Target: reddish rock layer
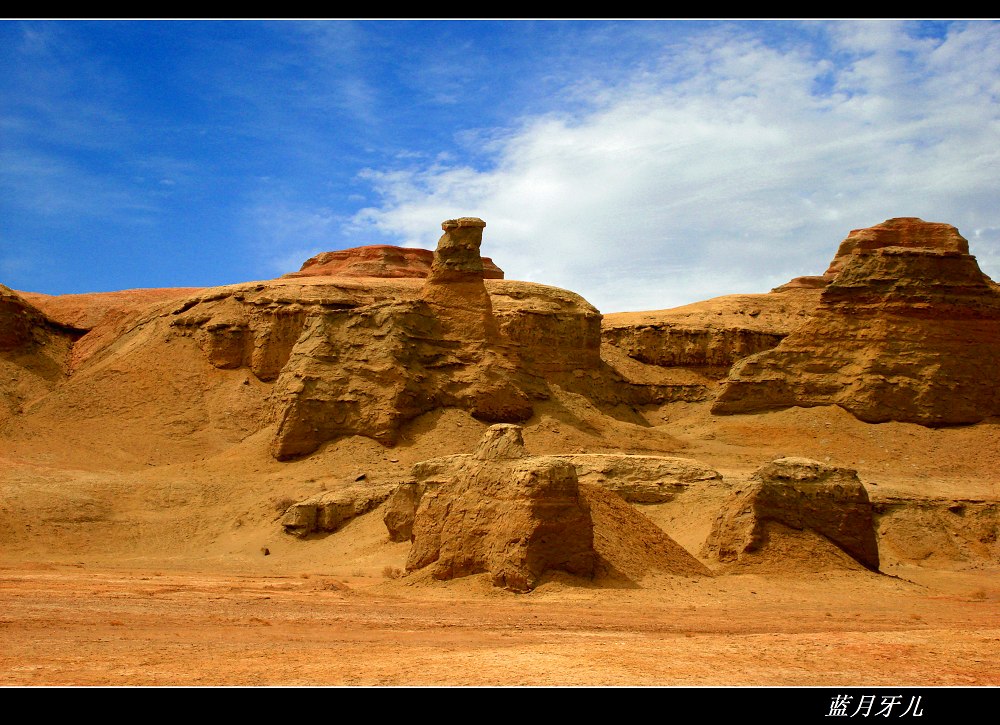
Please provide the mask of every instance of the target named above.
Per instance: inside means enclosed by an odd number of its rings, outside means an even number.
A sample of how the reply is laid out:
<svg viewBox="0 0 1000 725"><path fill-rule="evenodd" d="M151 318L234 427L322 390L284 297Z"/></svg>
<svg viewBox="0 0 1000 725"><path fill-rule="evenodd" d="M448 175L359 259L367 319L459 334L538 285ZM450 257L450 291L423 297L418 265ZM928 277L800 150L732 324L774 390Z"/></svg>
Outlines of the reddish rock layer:
<svg viewBox="0 0 1000 725"><path fill-rule="evenodd" d="M852 230L841 243L833 260L824 275L826 277L834 276L840 272L850 257L856 252L864 252L891 247L898 247L910 249L929 249L955 252L968 255L969 251L968 243L953 225L942 223L927 222L915 217L903 217L890 219L872 227Z"/></svg>
<svg viewBox="0 0 1000 725"><path fill-rule="evenodd" d="M434 256L433 251L417 248L408 248L389 245L368 245L337 251L323 252L307 260L298 272L283 275L283 279L319 276L398 278L425 278L429 276ZM488 279L504 279L504 273L489 257L483 257L481 262L483 270L482 277Z"/></svg>

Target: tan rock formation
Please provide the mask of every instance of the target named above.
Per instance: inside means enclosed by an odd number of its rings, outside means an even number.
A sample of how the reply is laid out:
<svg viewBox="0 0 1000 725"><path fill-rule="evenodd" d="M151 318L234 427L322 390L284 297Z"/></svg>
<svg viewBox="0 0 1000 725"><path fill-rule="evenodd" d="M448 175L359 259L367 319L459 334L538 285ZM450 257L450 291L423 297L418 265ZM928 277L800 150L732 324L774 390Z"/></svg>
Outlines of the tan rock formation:
<svg viewBox="0 0 1000 725"><path fill-rule="evenodd" d="M422 297L440 322L442 335L465 346L495 345L499 337L498 324L493 312L490 296L485 287L480 249L485 222L477 218L466 217L442 222L443 233L439 240L430 272L422 291Z"/></svg>
<svg viewBox="0 0 1000 725"><path fill-rule="evenodd" d="M1000 388L995 383L995 371L1000 363L1000 295L966 250L966 243L952 226L907 219L889 221L870 230L856 230L843 244L833 267L841 270L821 294L817 312L773 349L745 358L734 366L712 409L716 413L738 413L786 407L837 404L866 422L900 421L931 425L972 423L1000 414Z"/></svg>
<svg viewBox="0 0 1000 725"><path fill-rule="evenodd" d="M582 503L574 469L570 463L549 457L511 457L523 448L518 427L502 426L489 429L477 452L460 460L454 478L423 494L413 524L413 543L406 567L409 572L433 565L432 574L437 579L448 579L489 571L494 584L516 591L530 591L547 570L560 570L590 578L594 573L593 527L588 508Z"/></svg>
<svg viewBox="0 0 1000 725"><path fill-rule="evenodd" d="M338 530L351 519L369 512L384 502L397 487L391 484L382 485L358 485L342 487L296 503L290 506L282 516L281 524L286 532L301 537L317 532L328 533Z"/></svg>
<svg viewBox="0 0 1000 725"><path fill-rule="evenodd" d="M402 423L437 407L460 407L487 422L525 421L533 412L531 401L548 396L539 368L575 369L600 364L598 334L599 314L576 295L540 286L497 281L502 316L494 315L493 297L483 281L479 249L485 223L473 217L446 221L430 277L420 287L372 304L314 316L302 330L275 386L274 397L278 429L272 450L280 460L308 453L324 441L343 435L362 434L392 445ZM545 329L561 328L570 331L547 339L532 338L533 309L539 303L560 309L561 314Z"/></svg>
<svg viewBox="0 0 1000 725"><path fill-rule="evenodd" d="M579 483L609 490L627 502L647 504L669 502L691 486L721 480L721 473L693 459L661 456L614 454L557 454L550 456L573 464ZM467 456L459 455L430 459L413 465L411 480L399 486L388 500L384 520L392 541L404 541L410 538L416 509L423 494L456 478L467 464ZM495 434L484 439L473 455L478 458L519 458L525 455L520 426L499 424L491 427Z"/></svg>
<svg viewBox="0 0 1000 725"><path fill-rule="evenodd" d="M647 504L668 502L692 485L722 480L719 472L695 460L687 458L643 455L609 454L567 454L554 456L574 464L580 483L601 487L615 493L627 502Z"/></svg>
<svg viewBox="0 0 1000 725"><path fill-rule="evenodd" d="M413 540L407 567L410 571L434 564L433 576L445 579L483 571L492 573L495 584L520 591L532 588L546 570L563 570L586 576L624 578L634 583L652 571L688 576L710 575L708 569L611 489L639 490L635 480L666 469L688 481L713 480L708 470L684 459L617 456L527 456L520 425L492 425L472 454L453 455L420 462L413 467L413 481L398 487L386 504L383 520L393 541ZM578 483L574 459L593 484ZM608 482L601 474L622 474L622 481ZM636 458L632 465L617 459Z"/></svg>
<svg viewBox="0 0 1000 725"><path fill-rule="evenodd" d="M872 227L852 230L839 246L835 256L823 276L829 279L839 274L854 254L892 247L907 249L932 249L955 252L961 255L969 255L968 241L962 237L954 226L943 223L926 222L916 217L903 217L890 219Z"/></svg>
<svg viewBox="0 0 1000 725"><path fill-rule="evenodd" d="M424 493L425 487L415 482L406 482L397 486L388 498L385 504L383 516L383 522L386 527L391 541L398 542L411 541L413 533L413 523L420 499Z"/></svg>
<svg viewBox="0 0 1000 725"><path fill-rule="evenodd" d="M368 245L337 251L323 252L307 260L298 272L282 275L288 279L321 276L394 278L427 278L430 274L435 253L429 250L388 245ZM482 257L481 261L484 279L503 279L504 273L489 257Z"/></svg>
<svg viewBox="0 0 1000 725"><path fill-rule="evenodd" d="M46 394L62 381L66 373L71 346L79 334L51 319L15 291L0 284L0 378L3 382L0 392L0 424L20 412L25 404Z"/></svg>
<svg viewBox="0 0 1000 725"><path fill-rule="evenodd" d="M832 542L860 563L873 570L879 570L879 555L872 506L866 490L853 469L833 466L803 458L781 458L761 467L753 475L748 488L737 491L720 513L702 550L702 555L724 562L740 562L747 555L767 546L768 523L776 522L795 530L811 530Z"/></svg>
<svg viewBox="0 0 1000 725"><path fill-rule="evenodd" d="M820 289L803 287L769 294L730 295L666 310L608 314L602 320L602 357L635 392L637 403L663 403L677 400L694 401L711 399L718 381L726 376L734 363L747 356L773 348L807 319L818 304Z"/></svg>

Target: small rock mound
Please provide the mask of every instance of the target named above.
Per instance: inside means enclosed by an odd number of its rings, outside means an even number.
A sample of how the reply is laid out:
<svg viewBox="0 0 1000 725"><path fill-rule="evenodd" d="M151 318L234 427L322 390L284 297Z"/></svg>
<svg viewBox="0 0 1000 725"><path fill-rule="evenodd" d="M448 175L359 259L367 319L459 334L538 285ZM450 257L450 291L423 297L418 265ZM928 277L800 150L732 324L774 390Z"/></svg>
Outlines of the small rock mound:
<svg viewBox="0 0 1000 725"><path fill-rule="evenodd" d="M725 562L747 562L747 557L769 546L769 525L773 522L797 531L809 530L824 537L867 568L877 571L879 567L879 556L872 506L866 490L853 469L827 465L810 459L790 457L778 459L759 468L753 475L748 489L737 491L720 513L704 546L702 556Z"/></svg>

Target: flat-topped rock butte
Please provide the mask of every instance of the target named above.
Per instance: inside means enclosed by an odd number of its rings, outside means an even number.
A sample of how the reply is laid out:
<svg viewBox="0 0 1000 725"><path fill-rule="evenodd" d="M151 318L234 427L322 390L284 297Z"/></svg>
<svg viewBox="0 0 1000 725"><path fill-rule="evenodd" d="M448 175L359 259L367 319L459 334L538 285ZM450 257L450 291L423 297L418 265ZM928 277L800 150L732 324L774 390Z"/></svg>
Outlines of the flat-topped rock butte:
<svg viewBox="0 0 1000 725"><path fill-rule="evenodd" d="M480 250L491 248L488 224L475 216L444 220L436 251L374 245L318 254L282 278L223 286L49 296L0 286L0 549L3 553L0 684L182 684L197 674L203 684L1000 684L995 664L1000 653L1000 428L1000 288L981 271L966 239L951 225L906 216L849 232L824 273L800 276L769 292L726 296L667 310L603 314L573 291L510 279Z"/></svg>

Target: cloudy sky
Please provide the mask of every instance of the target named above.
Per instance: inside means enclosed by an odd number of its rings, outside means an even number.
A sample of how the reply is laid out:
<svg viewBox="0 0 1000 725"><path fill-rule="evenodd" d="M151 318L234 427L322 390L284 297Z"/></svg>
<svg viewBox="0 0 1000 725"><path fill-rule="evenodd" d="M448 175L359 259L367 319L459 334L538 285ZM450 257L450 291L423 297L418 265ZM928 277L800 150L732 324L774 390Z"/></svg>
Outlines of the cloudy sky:
<svg viewBox="0 0 1000 725"><path fill-rule="evenodd" d="M57 294L145 287L214 285L278 277L317 252L380 242L434 248L444 219L476 215L486 220L483 249L514 279L537 281L578 291L604 312L665 308L734 292L764 292L796 275L821 274L847 232L902 215L958 226L986 274L1000 280L1000 23L992 21L527 21L40 21L0 20L0 282L16 289Z"/></svg>

